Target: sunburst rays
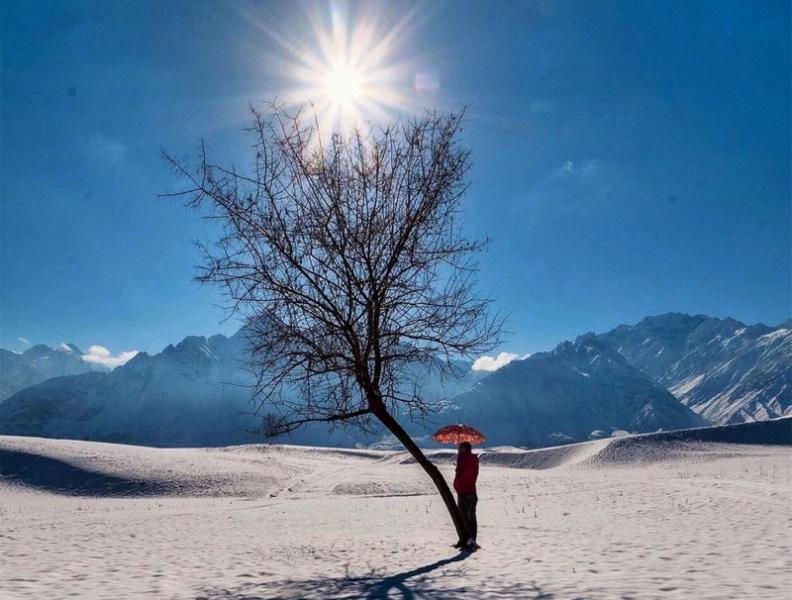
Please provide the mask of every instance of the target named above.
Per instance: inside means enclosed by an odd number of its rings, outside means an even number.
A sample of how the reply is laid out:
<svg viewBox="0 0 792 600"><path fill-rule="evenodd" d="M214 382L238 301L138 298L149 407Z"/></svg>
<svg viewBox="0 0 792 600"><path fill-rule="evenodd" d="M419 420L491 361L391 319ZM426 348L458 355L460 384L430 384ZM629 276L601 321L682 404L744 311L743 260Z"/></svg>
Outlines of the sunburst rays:
<svg viewBox="0 0 792 600"><path fill-rule="evenodd" d="M312 106L322 132L345 132L354 128L391 119L399 115L419 110L427 97L426 73L419 71L410 56L409 42L418 25L415 8L396 21L386 19L384 14L367 11L352 15L347 4L335 3L321 7L317 4L306 5L304 15L309 26L297 36L290 36L267 27L250 15L245 17L275 41L276 52L268 56L270 64L275 67L278 80L278 98L286 103ZM436 85L428 91L436 92Z"/></svg>

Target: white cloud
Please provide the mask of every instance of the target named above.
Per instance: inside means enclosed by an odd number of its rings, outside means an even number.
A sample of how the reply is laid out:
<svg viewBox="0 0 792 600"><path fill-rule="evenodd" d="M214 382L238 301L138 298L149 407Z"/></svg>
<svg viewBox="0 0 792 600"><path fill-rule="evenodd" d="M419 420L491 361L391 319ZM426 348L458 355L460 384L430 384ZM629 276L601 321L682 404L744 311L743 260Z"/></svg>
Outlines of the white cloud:
<svg viewBox="0 0 792 600"><path fill-rule="evenodd" d="M92 345L89 350L89 354L99 358L105 359L111 356L110 352L107 348L100 345Z"/></svg>
<svg viewBox="0 0 792 600"><path fill-rule="evenodd" d="M21 343L26 346L30 346L31 345L28 339L24 337L18 337L17 340Z"/></svg>
<svg viewBox="0 0 792 600"><path fill-rule="evenodd" d="M122 352L115 356L105 347L100 345L92 345L87 353L81 357L84 361L96 364L100 364L110 368L114 368L124 364L133 358L140 351L128 351Z"/></svg>
<svg viewBox="0 0 792 600"><path fill-rule="evenodd" d="M565 178L570 177L586 177L595 174L601 166L597 160L591 159L581 163L577 163L571 160L566 161L550 175L551 179Z"/></svg>
<svg viewBox="0 0 792 600"><path fill-rule="evenodd" d="M62 351L71 353L72 351L72 349L65 343L61 343L58 348L58 349Z"/></svg>
<svg viewBox="0 0 792 600"><path fill-rule="evenodd" d="M514 353L506 352L501 352L497 357L485 356L478 358L474 363L472 367L473 370L482 371L494 371L504 366L515 359L520 360L528 358L530 354L519 355Z"/></svg>

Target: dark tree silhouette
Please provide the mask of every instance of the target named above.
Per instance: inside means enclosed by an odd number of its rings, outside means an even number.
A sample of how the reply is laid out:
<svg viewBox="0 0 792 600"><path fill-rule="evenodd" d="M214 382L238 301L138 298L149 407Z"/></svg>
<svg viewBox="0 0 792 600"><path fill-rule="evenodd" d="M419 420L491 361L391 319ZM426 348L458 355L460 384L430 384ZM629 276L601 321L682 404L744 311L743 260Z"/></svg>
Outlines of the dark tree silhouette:
<svg viewBox="0 0 792 600"><path fill-rule="evenodd" d="M463 114L439 115L434 113L385 127L322 138L316 119L306 119L303 110L289 112L273 105L266 113L251 108L256 162L249 173L211 163L203 143L197 170L165 156L188 183L187 189L168 195L183 196L189 206L204 209L204 217L220 221L223 233L212 244L201 244L205 258L198 281L223 284L232 310L242 314L247 325L256 382L253 398L266 413L264 432L275 436L312 422L342 423L369 429L378 422L390 431L431 477L448 508L461 542L468 534L445 479L398 422L400 417L417 418L436 407L421 396L416 365L453 375L453 358L475 356L497 344L501 322L487 316L490 299L477 297L473 286L478 267L472 258L485 242L465 239L459 228L460 199L466 190L470 153L457 142Z"/></svg>

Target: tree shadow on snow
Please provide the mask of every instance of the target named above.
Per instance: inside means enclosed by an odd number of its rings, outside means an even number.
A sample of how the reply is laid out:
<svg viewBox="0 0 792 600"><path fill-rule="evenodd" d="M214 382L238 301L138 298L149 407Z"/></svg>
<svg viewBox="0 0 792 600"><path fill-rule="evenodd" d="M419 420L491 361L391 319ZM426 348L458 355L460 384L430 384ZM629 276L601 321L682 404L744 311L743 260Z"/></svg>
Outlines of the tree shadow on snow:
<svg viewBox="0 0 792 600"><path fill-rule="evenodd" d="M535 584L528 584L498 582L497 574L493 573L493 577L475 585L459 584L464 575L459 569L445 572L437 576L430 576L431 572L447 565L465 560L470 554L462 552L454 556L407 571L389 576L378 574L374 571L369 575L357 577L348 576L340 578L320 578L305 580L287 580L258 583L251 582L234 588L206 590L195 600L262 600L322 598L339 600L346 599L438 600L471 598L519 598L527 600L552 600L555 596L542 590Z"/></svg>
<svg viewBox="0 0 792 600"><path fill-rule="evenodd" d="M171 491L167 483L132 479L112 475L88 470L54 458L18 451L0 450L0 476L8 482L31 487L49 492L69 495L130 497L135 496L160 495Z"/></svg>

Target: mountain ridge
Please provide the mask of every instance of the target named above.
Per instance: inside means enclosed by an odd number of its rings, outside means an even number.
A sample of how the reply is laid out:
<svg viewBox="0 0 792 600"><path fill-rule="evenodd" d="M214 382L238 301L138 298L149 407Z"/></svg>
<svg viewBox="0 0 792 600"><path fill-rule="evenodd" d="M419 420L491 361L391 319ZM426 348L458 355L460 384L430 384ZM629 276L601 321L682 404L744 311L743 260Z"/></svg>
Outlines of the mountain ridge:
<svg viewBox="0 0 792 600"><path fill-rule="evenodd" d="M559 344L554 349L513 361L489 374L468 369L460 380L442 381L427 374L422 375L426 398L442 402L435 420L467 420L493 432L490 441L512 445L541 446L608 436L624 431L639 433L695 426L710 422L721 424L765 419L791 414L792 342L789 329L681 313L668 313L647 317L633 325L620 325L602 334L590 332ZM17 391L0 404L0 432L22 435L60 436L157 445L218 445L261 441L253 432L260 424L248 399L253 378L247 368L244 329L232 335L189 336L153 355L143 351L108 373L90 369L46 379ZM282 442L345 445L376 443L376 439L337 428L331 435L319 425L293 435ZM57 351L40 344L29 349L28 358L53 354L83 356L74 344ZM426 436L428 429L417 424L405 423L414 436Z"/></svg>
<svg viewBox="0 0 792 600"><path fill-rule="evenodd" d="M724 319L680 313L667 313L646 318L634 325L621 325L598 336L617 349L628 361L666 387L684 404L714 424L736 423L784 416L792 412L792 328L784 326L789 320L774 328L763 324L747 325L733 318Z"/></svg>
<svg viewBox="0 0 792 600"><path fill-rule="evenodd" d="M44 344L36 344L18 353L0 347L0 402L21 390L51 378L66 375L74 375L94 371L107 371L106 367L83 360L85 355L79 347L74 344L63 344L57 348L52 348Z"/></svg>
<svg viewBox="0 0 792 600"><path fill-rule="evenodd" d="M456 419L479 424L494 434L488 435L488 443L536 447L607 437L622 430L637 433L702 426L705 421L680 404L668 391L659 386L649 377L628 363L621 354L593 334L585 334L572 341L564 341L549 352L536 353L525 359L512 361L480 382L470 391L454 399Z"/></svg>

